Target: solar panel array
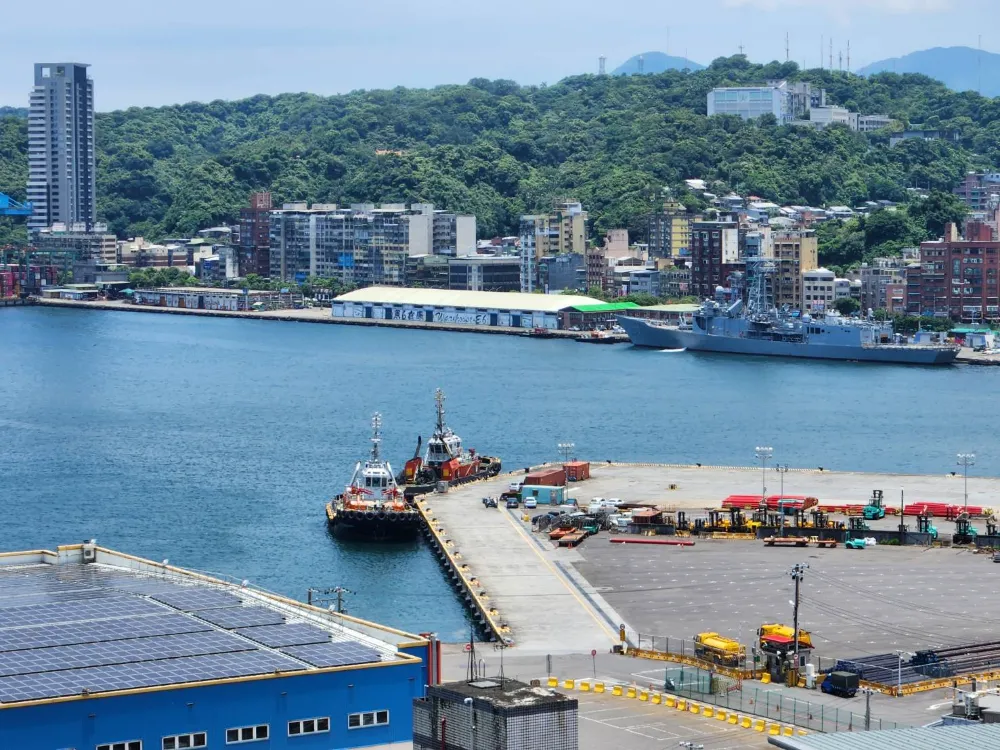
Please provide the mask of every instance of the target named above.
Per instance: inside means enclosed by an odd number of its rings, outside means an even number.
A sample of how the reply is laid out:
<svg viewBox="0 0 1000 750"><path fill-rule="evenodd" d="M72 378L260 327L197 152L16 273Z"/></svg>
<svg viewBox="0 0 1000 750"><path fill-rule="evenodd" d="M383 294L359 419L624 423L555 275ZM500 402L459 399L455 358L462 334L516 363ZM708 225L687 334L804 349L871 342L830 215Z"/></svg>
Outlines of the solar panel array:
<svg viewBox="0 0 1000 750"><path fill-rule="evenodd" d="M192 682L379 661L380 651L351 641L331 642L331 632L303 623L286 623L281 612L246 602L236 593L200 585L182 585L176 582L97 565L56 564L0 568L0 703Z"/></svg>
<svg viewBox="0 0 1000 750"><path fill-rule="evenodd" d="M381 661L381 656L377 650L354 642L334 642L286 647L279 649L282 653L288 654L319 668L328 667L354 665Z"/></svg>
<svg viewBox="0 0 1000 750"><path fill-rule="evenodd" d="M271 652L257 650L235 653L207 655L125 664L0 677L0 702L8 702L74 695L85 693L138 688L271 673L277 670L286 671L301 670L305 668L293 660Z"/></svg>
<svg viewBox="0 0 1000 750"><path fill-rule="evenodd" d="M269 647L277 648L285 646L290 646L329 642L332 634L319 628L303 623L287 623L287 624L240 628L234 631L245 637Z"/></svg>
<svg viewBox="0 0 1000 750"><path fill-rule="evenodd" d="M215 631L208 631L155 637L29 649L0 653L0 676L62 670L76 668L140 662L159 659L254 650L254 644L226 633Z"/></svg>
<svg viewBox="0 0 1000 750"><path fill-rule="evenodd" d="M197 616L211 623L227 629L252 626L276 625L284 622L284 616L277 612L260 607L234 607L196 612Z"/></svg>
<svg viewBox="0 0 1000 750"><path fill-rule="evenodd" d="M232 594L222 591L192 587L187 589L182 588L174 591L152 594L150 598L186 612L196 612L202 610L239 606L242 600Z"/></svg>

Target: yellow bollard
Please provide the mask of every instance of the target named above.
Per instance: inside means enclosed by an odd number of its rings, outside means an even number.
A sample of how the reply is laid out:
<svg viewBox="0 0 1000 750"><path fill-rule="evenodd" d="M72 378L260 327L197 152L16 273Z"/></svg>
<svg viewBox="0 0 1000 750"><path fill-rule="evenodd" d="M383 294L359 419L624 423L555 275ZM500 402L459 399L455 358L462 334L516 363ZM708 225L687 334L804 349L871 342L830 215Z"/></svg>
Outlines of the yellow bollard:
<svg viewBox="0 0 1000 750"><path fill-rule="evenodd" d="M548 677L548 687L553 688L557 688L559 683L558 678L552 677Z"/></svg>
<svg viewBox="0 0 1000 750"><path fill-rule="evenodd" d="M635 687L631 686L627 688L626 695L627 698L633 699L637 697L637 692Z"/></svg>
<svg viewBox="0 0 1000 750"><path fill-rule="evenodd" d="M665 705L669 708L675 708L677 702L675 698L668 696L665 701Z"/></svg>
<svg viewBox="0 0 1000 750"><path fill-rule="evenodd" d="M637 698L641 701L648 702L649 698L649 694L648 691L640 690Z"/></svg>
<svg viewBox="0 0 1000 750"><path fill-rule="evenodd" d="M590 692L590 683L587 681L580 681L578 684L578 689L582 692Z"/></svg>
<svg viewBox="0 0 1000 750"><path fill-rule="evenodd" d="M694 714L698 714L701 710L701 705L692 703L689 707L689 712Z"/></svg>
<svg viewBox="0 0 1000 750"><path fill-rule="evenodd" d="M794 732L793 727L787 726L786 725L783 729L783 735L786 736L794 736Z"/></svg>
<svg viewBox="0 0 1000 750"><path fill-rule="evenodd" d="M615 696L622 696L623 694L622 686L618 685L614 685L612 689L612 694Z"/></svg>
<svg viewBox="0 0 1000 750"><path fill-rule="evenodd" d="M723 722L727 720L727 712L722 710L716 710L716 719Z"/></svg>
<svg viewBox="0 0 1000 750"><path fill-rule="evenodd" d="M563 687L566 689L574 689L575 685L575 681L570 679L568 679L563 682Z"/></svg>
<svg viewBox="0 0 1000 750"><path fill-rule="evenodd" d="M655 705L660 705L662 701L662 696L658 693L653 693L650 697L650 702Z"/></svg>
<svg viewBox="0 0 1000 750"><path fill-rule="evenodd" d="M741 720L740 725L744 728L751 728L752 724L751 719L745 716Z"/></svg>
<svg viewBox="0 0 1000 750"><path fill-rule="evenodd" d="M596 682L593 687L593 691L596 693L603 694L605 691L605 686L603 682Z"/></svg>
<svg viewBox="0 0 1000 750"><path fill-rule="evenodd" d="M764 673L761 677L761 682L764 684L768 684L771 682L771 678L769 673Z"/></svg>
<svg viewBox="0 0 1000 750"><path fill-rule="evenodd" d="M781 729L780 725L773 723L769 725L768 734L772 736L776 736L780 734L780 729Z"/></svg>

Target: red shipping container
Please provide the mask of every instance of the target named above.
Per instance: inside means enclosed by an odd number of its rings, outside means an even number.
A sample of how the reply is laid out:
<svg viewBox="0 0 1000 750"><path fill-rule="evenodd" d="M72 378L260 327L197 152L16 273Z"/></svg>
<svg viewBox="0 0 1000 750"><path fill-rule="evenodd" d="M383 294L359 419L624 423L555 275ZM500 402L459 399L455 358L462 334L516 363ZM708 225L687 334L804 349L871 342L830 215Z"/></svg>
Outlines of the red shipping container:
<svg viewBox="0 0 1000 750"><path fill-rule="evenodd" d="M566 474L567 481L580 481L590 478L590 462L575 461L564 464L563 468Z"/></svg>
<svg viewBox="0 0 1000 750"><path fill-rule="evenodd" d="M560 468L556 469L546 469L527 474L524 480L524 485L543 486L564 486L566 483L566 473L564 469Z"/></svg>

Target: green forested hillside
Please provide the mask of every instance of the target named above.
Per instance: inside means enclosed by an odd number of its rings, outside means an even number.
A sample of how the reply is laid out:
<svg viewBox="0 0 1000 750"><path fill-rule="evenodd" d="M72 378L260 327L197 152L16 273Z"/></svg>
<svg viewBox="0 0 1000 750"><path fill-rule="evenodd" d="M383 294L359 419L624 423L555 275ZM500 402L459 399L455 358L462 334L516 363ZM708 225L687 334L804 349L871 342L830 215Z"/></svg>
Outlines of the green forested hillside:
<svg viewBox="0 0 1000 750"><path fill-rule="evenodd" d="M832 71L799 71L794 63L758 66L738 57L716 60L706 71L638 76L577 76L548 87L521 87L512 82L475 79L467 85L422 90L360 91L333 97L298 94L120 111L97 116L99 214L120 235L178 235L234 218L251 190L270 189L278 202L293 200L336 202L424 201L477 215L481 235L516 232L518 214L547 206L554 197L577 197L591 213L596 233L617 226L641 227L640 216L659 202L663 187L678 187L684 178L699 177L779 202L852 204L863 199L904 199L907 185L948 191L967 169L1000 162L1000 101L952 91L924 76L883 74L868 79ZM785 77L814 81L828 89L834 102L865 112L885 112L908 123L957 129L962 135L961 145L913 140L891 149L885 136L866 137L838 127L821 132L725 118L705 118L705 95L712 86ZM22 199L27 168L24 119L0 118L0 190Z"/></svg>

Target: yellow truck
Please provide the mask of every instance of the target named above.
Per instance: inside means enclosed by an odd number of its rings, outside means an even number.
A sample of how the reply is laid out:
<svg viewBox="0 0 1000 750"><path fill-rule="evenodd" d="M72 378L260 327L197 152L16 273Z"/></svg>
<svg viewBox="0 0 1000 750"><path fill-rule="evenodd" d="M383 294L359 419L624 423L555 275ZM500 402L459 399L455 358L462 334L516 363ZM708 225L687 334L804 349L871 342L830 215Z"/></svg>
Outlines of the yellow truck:
<svg viewBox="0 0 1000 750"><path fill-rule="evenodd" d="M772 652L794 650L795 642L794 631L792 627L781 624L762 624L758 630L759 645L762 650ZM813 649L810 633L799 628L798 635L798 646L800 650Z"/></svg>
<svg viewBox="0 0 1000 750"><path fill-rule="evenodd" d="M695 655L699 658L724 666L738 667L745 658L745 648L737 641L713 632L698 633L694 638L695 646Z"/></svg>

